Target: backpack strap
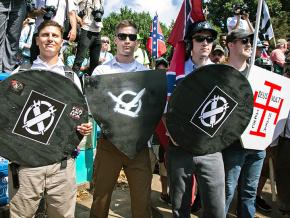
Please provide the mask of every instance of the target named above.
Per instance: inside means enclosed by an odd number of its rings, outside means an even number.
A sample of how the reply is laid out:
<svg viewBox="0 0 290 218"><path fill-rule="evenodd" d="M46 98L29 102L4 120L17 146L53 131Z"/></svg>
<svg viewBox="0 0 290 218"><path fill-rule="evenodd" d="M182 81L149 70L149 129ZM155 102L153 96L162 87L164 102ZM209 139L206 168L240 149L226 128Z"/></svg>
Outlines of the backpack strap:
<svg viewBox="0 0 290 218"><path fill-rule="evenodd" d="M20 66L19 70L17 71L19 72L23 71L30 70L32 65L30 64L32 63L22 63Z"/></svg>
<svg viewBox="0 0 290 218"><path fill-rule="evenodd" d="M24 42L27 43L32 31L32 27L33 26L29 25L29 31L27 36Z"/></svg>
<svg viewBox="0 0 290 218"><path fill-rule="evenodd" d="M70 80L74 82L74 74L75 74L71 67L65 65L64 68L65 76L70 79Z"/></svg>

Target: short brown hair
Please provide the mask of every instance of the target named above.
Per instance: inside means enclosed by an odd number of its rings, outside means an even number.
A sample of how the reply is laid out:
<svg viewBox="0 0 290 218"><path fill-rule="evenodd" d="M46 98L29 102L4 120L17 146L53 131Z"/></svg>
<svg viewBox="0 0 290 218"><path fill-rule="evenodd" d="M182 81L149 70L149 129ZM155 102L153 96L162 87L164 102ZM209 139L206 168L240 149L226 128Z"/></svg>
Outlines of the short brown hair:
<svg viewBox="0 0 290 218"><path fill-rule="evenodd" d="M62 26L58 23L54 21L50 20L46 20L44 21L39 25L38 29L38 33L40 33L40 31L46 27L51 26L57 27L60 31L61 33L61 37L63 37L63 30Z"/></svg>
<svg viewBox="0 0 290 218"><path fill-rule="evenodd" d="M124 20L122 21L116 25L115 32L117 35L120 28L128 27L132 27L137 30L135 31L138 32L138 28L136 24L133 22L129 20Z"/></svg>

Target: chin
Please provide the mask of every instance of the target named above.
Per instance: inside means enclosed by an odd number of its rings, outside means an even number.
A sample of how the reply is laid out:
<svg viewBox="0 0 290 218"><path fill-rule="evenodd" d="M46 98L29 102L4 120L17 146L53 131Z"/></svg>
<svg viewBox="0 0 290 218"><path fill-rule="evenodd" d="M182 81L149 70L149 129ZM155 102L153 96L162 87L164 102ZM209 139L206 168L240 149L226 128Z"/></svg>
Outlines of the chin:
<svg viewBox="0 0 290 218"><path fill-rule="evenodd" d="M209 57L209 53L205 52L207 53L203 53L199 56L202 58L208 58Z"/></svg>

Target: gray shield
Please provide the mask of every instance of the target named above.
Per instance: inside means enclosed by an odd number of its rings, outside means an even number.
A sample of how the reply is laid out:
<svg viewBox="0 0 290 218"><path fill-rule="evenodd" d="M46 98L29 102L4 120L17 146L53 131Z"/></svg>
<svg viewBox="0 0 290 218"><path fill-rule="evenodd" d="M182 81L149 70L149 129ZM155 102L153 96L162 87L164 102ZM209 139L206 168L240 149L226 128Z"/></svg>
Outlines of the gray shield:
<svg viewBox="0 0 290 218"><path fill-rule="evenodd" d="M130 72L100 75L86 78L85 83L85 91L90 109L94 118L101 127L103 136L110 141L123 153L130 158L134 158L138 152L142 150L147 143L154 131L155 127L160 119L164 110L166 99L166 74L164 70L150 70L146 71Z"/></svg>
<svg viewBox="0 0 290 218"><path fill-rule="evenodd" d="M18 164L33 167L48 165L59 161L73 153L80 141L82 137L76 130L76 126L87 121L87 104L80 90L70 79L53 72L41 70L28 70L12 75L0 83L0 155Z"/></svg>

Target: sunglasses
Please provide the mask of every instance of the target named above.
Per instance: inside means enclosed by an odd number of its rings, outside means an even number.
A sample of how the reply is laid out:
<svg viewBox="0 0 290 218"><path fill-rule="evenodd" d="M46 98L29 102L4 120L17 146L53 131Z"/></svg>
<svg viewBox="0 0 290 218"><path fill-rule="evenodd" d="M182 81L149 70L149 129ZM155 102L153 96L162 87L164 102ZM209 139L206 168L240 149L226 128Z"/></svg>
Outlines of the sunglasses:
<svg viewBox="0 0 290 218"><path fill-rule="evenodd" d="M236 39L237 42L237 40L241 41L241 43L245 45L249 43L252 44L252 40L249 38L243 38L241 39Z"/></svg>
<svg viewBox="0 0 290 218"><path fill-rule="evenodd" d="M118 33L117 36L119 40L125 41L127 38L128 37L130 41L136 41L137 39L137 34L132 34Z"/></svg>
<svg viewBox="0 0 290 218"><path fill-rule="evenodd" d="M102 40L102 43L106 43L109 44L111 43L107 40Z"/></svg>
<svg viewBox="0 0 290 218"><path fill-rule="evenodd" d="M199 42L199 43L204 41L205 39L208 43L212 43L214 40L215 39L211 36L207 36L197 35L198 36L194 36L191 38L196 40L195 41Z"/></svg>

